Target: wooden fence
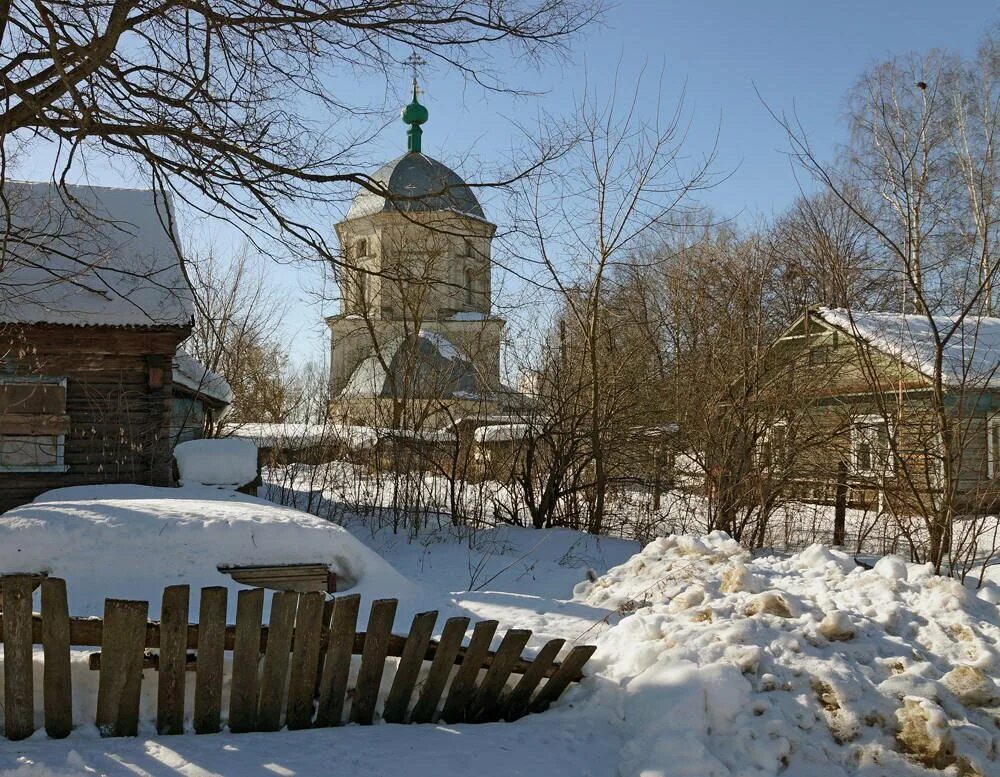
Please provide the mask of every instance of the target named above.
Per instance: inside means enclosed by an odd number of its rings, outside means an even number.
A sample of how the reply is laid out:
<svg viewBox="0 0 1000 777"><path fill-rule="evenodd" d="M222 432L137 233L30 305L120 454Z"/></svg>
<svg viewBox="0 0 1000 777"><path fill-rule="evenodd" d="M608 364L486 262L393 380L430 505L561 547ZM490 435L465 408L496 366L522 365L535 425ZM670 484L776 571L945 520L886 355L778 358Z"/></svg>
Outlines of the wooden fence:
<svg viewBox="0 0 1000 777"><path fill-rule="evenodd" d="M99 672L96 723L103 736L136 736L144 668L158 672L156 729L161 734L184 733L186 672L194 671L193 728L196 734L221 732L226 651L232 652L227 726L231 732L276 731L284 724L290 729L372 723L376 715L387 657L399 658L380 716L388 723L479 722L513 719L545 709L575 680L594 651L592 646L574 646L561 663L554 661L565 640L550 640L531 661L520 656L532 632L525 630L508 630L495 652L489 649L498 627L497 621L476 622L468 645L462 644L470 619L456 616L445 621L439 642L431 639L438 613L417 613L406 637L391 633L398 601L389 598L373 602L365 632L356 631L360 599L356 594L327 601L323 593L274 592L268 625L262 625L264 588L239 591L235 625L226 625L228 589L220 587L201 588L199 624L188 624L189 586L169 586L163 592L160 622L147 621L148 601L106 599L103 619L69 617L65 582L59 578L1 577L3 610L0 614L0 634L3 638L4 732L8 739L23 739L34 732L33 645L41 644L43 655L43 718L49 737L66 737L74 727L70 646L96 646L102 650L90 656L90 669ZM32 613L32 591L41 584L41 616ZM360 655L359 669L352 679L352 655ZM426 661L429 665L418 690L417 682Z"/></svg>

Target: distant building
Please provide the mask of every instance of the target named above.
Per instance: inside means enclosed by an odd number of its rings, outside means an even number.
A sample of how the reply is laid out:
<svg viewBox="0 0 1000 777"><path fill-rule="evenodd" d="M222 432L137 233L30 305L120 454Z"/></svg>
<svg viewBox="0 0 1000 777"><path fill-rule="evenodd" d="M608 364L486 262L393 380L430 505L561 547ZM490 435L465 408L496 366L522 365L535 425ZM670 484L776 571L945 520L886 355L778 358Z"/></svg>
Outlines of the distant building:
<svg viewBox="0 0 1000 777"><path fill-rule="evenodd" d="M378 192L363 188L336 229L345 263L340 272L341 314L326 319L331 332L331 417L337 422L392 428L437 428L461 418L502 412L515 397L500 381L500 347L506 321L491 313L491 246L495 230L470 187L450 168L421 152L421 126L428 118L427 110L418 101L415 81L413 100L403 111L403 121L409 124L407 153L380 168L371 178Z"/></svg>
<svg viewBox="0 0 1000 777"><path fill-rule="evenodd" d="M790 392L806 392L808 423L798 422L798 429L777 423L765 436L763 458L778 457L786 447L791 453L796 498L873 510L892 509L902 515L921 513L941 492L943 463L939 421L934 415L935 374L940 374L944 408L956 427L956 500L959 511L977 515L1000 509L1000 318L934 316L935 328L943 334L954 330L942 351L940 371L935 371L936 343L927 316L811 308L796 320L771 348L780 363L790 366ZM799 443L786 438L797 433Z"/></svg>
<svg viewBox="0 0 1000 777"><path fill-rule="evenodd" d="M44 491L62 486L117 482L163 485L171 484L171 418L173 361L179 345L192 331L194 300L176 246L168 203L154 191L7 182L4 190L10 204L10 224L0 224L7 237L0 258L0 511L28 501Z"/></svg>

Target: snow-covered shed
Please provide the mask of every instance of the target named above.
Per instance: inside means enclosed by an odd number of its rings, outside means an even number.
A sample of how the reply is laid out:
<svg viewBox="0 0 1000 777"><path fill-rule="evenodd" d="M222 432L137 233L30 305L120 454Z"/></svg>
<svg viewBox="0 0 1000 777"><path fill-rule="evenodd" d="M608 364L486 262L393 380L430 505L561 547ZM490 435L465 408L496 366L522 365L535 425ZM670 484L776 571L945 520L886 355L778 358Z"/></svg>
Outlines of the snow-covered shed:
<svg viewBox="0 0 1000 777"><path fill-rule="evenodd" d="M161 194L149 190L7 182L4 188L9 216L0 214L0 225L5 237L0 256L0 510L8 509L54 487L124 481L162 486L170 483L172 363L179 344L190 334L194 311L193 296L177 247L170 206Z"/></svg>
<svg viewBox="0 0 1000 777"><path fill-rule="evenodd" d="M217 428L234 400L234 393L225 377L209 369L182 347L176 352L173 362L170 436L174 445L203 437L208 427Z"/></svg>

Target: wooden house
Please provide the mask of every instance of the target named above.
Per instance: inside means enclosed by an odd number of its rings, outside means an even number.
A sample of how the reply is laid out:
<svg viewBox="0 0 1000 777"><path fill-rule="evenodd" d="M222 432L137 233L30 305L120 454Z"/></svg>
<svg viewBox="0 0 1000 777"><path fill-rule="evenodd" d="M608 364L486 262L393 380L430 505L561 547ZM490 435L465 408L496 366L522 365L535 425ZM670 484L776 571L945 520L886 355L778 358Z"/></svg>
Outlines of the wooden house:
<svg viewBox="0 0 1000 777"><path fill-rule="evenodd" d="M0 511L28 501L44 491L62 486L122 482L167 486L171 481L171 421L172 363L179 345L191 332L194 309L192 294L177 247L169 204L153 191L7 182L4 191L10 205L0 263Z"/></svg>
<svg viewBox="0 0 1000 777"><path fill-rule="evenodd" d="M945 460L942 418L952 430L951 461L956 506L961 513L980 514L1000 509L1000 318L911 315L854 311L816 307L805 311L772 346L772 358L788 372L788 390L806 408L794 423L775 423L764 436L762 460L780 459L784 450L790 452L794 496L803 500L913 515L925 513L943 493Z"/></svg>

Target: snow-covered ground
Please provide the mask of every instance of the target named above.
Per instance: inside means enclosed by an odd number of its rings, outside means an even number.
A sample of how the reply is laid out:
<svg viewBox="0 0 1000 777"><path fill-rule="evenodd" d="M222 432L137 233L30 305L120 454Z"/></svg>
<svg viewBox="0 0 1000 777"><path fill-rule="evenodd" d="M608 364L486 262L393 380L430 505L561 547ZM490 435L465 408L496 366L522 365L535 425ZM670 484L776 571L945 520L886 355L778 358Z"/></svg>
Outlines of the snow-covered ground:
<svg viewBox="0 0 1000 777"><path fill-rule="evenodd" d="M568 691L552 710L511 724L353 727L271 734L154 737L147 721L136 740L102 740L88 724L63 741L47 740L42 732L20 744L0 740L0 775L314 775L438 777L445 774L623 777L726 777L730 775L875 776L1000 774L998 757L1000 646L1000 588L989 582L979 591L894 558L881 559L872 571L856 565L850 556L816 546L795 555L752 558L724 535L668 537L641 549L632 542L595 538L564 530L540 531L503 526L470 534L446 525L407 536L354 521L348 527L353 538L378 554L423 608L499 619L503 628L532 627L540 640L555 636L599 645L584 682ZM148 511L186 509L170 500L149 500ZM198 496L232 506L237 498L205 491ZM242 503L258 516L266 509L253 500Z"/></svg>

